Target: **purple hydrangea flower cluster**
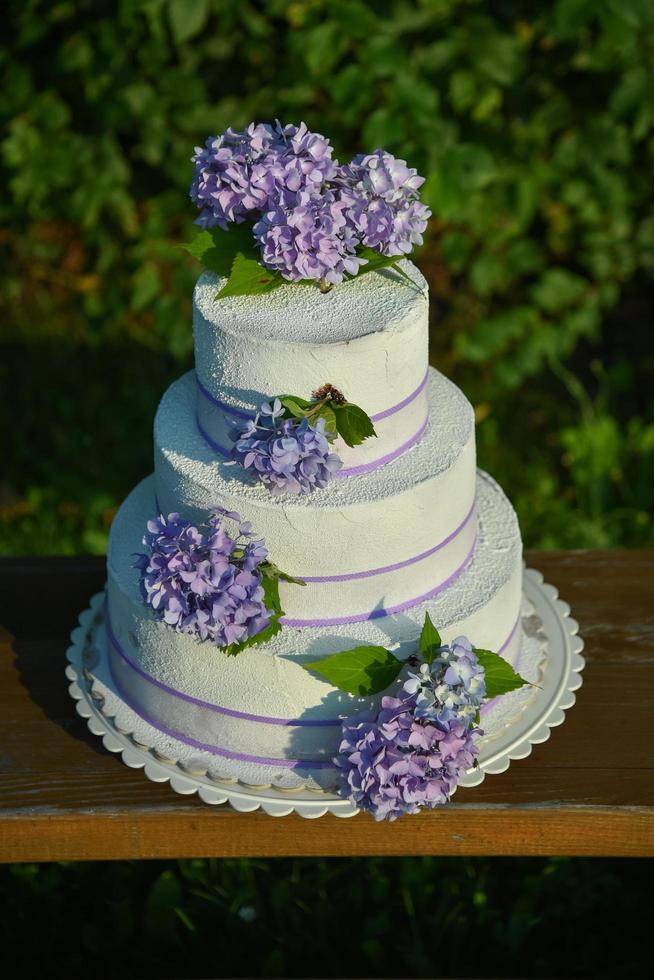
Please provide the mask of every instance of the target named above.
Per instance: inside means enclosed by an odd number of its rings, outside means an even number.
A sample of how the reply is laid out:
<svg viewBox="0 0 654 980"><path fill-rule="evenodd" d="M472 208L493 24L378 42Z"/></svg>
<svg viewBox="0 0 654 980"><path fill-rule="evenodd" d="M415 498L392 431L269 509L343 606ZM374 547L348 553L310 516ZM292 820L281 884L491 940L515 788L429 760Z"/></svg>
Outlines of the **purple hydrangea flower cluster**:
<svg viewBox="0 0 654 980"><path fill-rule="evenodd" d="M293 204L295 195L305 191L319 193L324 182L334 178L336 167L331 157L333 151L329 141L320 135L309 132L305 124L282 126L277 120L275 126L251 123L244 132L228 128L222 135L208 138L204 148L197 147L192 161L196 166L190 190L191 197L202 210L197 222L202 227L218 226L225 229L230 222L237 223L282 203Z"/></svg>
<svg viewBox="0 0 654 980"><path fill-rule="evenodd" d="M337 454L331 452L323 418L311 422L306 418L284 418L284 409L279 399L275 398L273 404L263 403L257 416L233 433L236 441L232 451L232 461L240 463L246 470L251 469L258 479L264 483L272 494L277 496L285 493L304 494L325 486L343 464Z"/></svg>
<svg viewBox="0 0 654 980"><path fill-rule="evenodd" d="M268 553L262 540L254 540L251 525L242 521L237 513L217 507L211 510L206 525L197 526L173 513L148 521L143 541L149 553L138 555L134 564L140 571L141 592L146 603L163 616L163 620L177 631L191 634L220 647L243 643L267 627L274 612L266 608L260 563L266 559ZM230 534L226 526L228 520L237 523L237 534Z"/></svg>
<svg viewBox="0 0 654 980"><path fill-rule="evenodd" d="M347 215L363 244L389 256L402 255L411 252L414 246L422 244L424 232L431 212L419 199L419 190L425 179L417 175L417 171L383 150L377 150L373 154L356 156L350 164L340 169L339 179L343 185L342 197L348 204Z"/></svg>
<svg viewBox="0 0 654 980"><path fill-rule="evenodd" d="M430 665L422 664L419 673L410 675L398 697L383 696L381 709L374 721L344 720L339 754L334 760L339 769L340 791L359 808L370 811L376 820L394 820L402 814L415 814L422 807L433 808L448 801L459 779L469 769L478 753L478 739L484 731L475 724L475 717L485 692L485 675L468 640L459 636L451 645L442 647L438 658Z"/></svg>
<svg viewBox="0 0 654 980"><path fill-rule="evenodd" d="M387 256L403 256L420 244L431 212L419 199L419 189L424 182L415 169L381 149L370 155L358 155L344 167L332 158L333 150L327 138L309 131L305 124L284 126L277 120L274 125L251 123L243 132L231 129L207 140L204 148L196 147L190 196L202 212L195 222L205 228L252 220L254 240L259 246L263 264L291 281L306 279L340 283L345 274L355 275L367 260L355 254L358 247L367 246Z"/></svg>
<svg viewBox="0 0 654 980"><path fill-rule="evenodd" d="M416 697L416 717L436 720L445 724L455 720L472 721L486 693L485 669L480 665L471 643L465 636L458 636L449 645L443 644L431 664L421 663L417 673L409 672L409 677L403 686L406 692Z"/></svg>
<svg viewBox="0 0 654 980"><path fill-rule="evenodd" d="M277 270L286 279L324 279L333 284L341 283L344 273L356 275L360 266L367 261L355 255L355 249L360 242L353 225L347 215L348 203L329 189L320 196L313 196L305 190L297 194L295 207L288 208L279 202L254 225L253 232L260 245L263 263L269 268Z"/></svg>

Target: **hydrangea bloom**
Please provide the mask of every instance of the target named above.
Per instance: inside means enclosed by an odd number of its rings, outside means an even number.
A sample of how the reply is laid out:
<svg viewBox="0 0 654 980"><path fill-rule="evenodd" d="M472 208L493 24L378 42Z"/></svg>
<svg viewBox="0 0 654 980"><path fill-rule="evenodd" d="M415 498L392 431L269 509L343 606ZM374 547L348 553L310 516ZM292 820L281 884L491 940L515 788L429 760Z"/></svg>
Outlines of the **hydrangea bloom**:
<svg viewBox="0 0 654 980"><path fill-rule="evenodd" d="M283 126L277 120L275 126L251 123L243 132L229 128L223 134L207 139L204 149L197 146L192 161L195 166L190 189L190 197L202 210L196 223L203 227L218 226L226 230L229 221L238 223L268 209L271 195L276 203L286 195L304 191L311 194L319 194L323 183L334 176L336 165L331 159L332 147L324 137L310 132L304 123L297 127L291 125Z"/></svg>
<svg viewBox="0 0 654 980"><path fill-rule="evenodd" d="M344 720L339 755L333 760L339 768L341 794L348 797L357 807L370 811L377 820L393 820L405 813L415 814L421 806L431 808L448 801L460 777L470 768L478 751L478 738L484 731L475 724L475 716L485 694L485 674L467 637L459 636L449 645L443 645L431 665L421 664L418 673L410 673L398 697L383 696L381 709L374 721Z"/></svg>
<svg viewBox="0 0 654 980"><path fill-rule="evenodd" d="M332 284L340 283L345 273L356 275L360 266L368 261L356 256L355 251L360 241L353 225L345 215L349 204L331 191L326 191L319 197L313 196L307 191L301 191L285 202L278 201L254 226L255 239L259 242L264 266L278 271L286 280L323 279Z"/></svg>
<svg viewBox="0 0 654 980"><path fill-rule="evenodd" d="M366 245L389 257L407 254L421 241L431 211L420 202L418 190L425 180L403 161L380 149L369 155L358 155L345 167L332 158L332 146L322 135L310 132L305 123L283 126L277 119L274 125L251 123L244 131L231 129L207 140L204 148L196 146L190 196L202 212L195 222L204 228L252 221L255 240L260 249L262 264L291 281L303 279L325 280L328 284L340 284L345 274L356 275L364 261L356 255L356 249Z"/></svg>
<svg viewBox="0 0 654 980"><path fill-rule="evenodd" d="M443 645L430 665L422 662L417 673L410 673L403 689L416 697L416 716L446 723L455 720L472 721L486 693L485 671L479 663L470 641L464 636L458 636L448 645Z"/></svg>
<svg viewBox="0 0 654 980"><path fill-rule="evenodd" d="M232 451L232 461L239 463L246 469L250 469L268 488L273 495L287 493L304 494L325 486L342 464L340 458L331 451L323 419L319 418L313 423L306 418L284 418L284 409L277 397L272 404L263 403L255 419L249 421L235 433L236 441Z"/></svg>
<svg viewBox="0 0 654 980"><path fill-rule="evenodd" d="M381 709L375 721L344 722L340 753L334 760L339 769L341 794L349 798L356 807L371 812L376 820L394 820L403 814L416 814L421 807L433 808L448 801L460 777L470 768L478 751L477 737L484 732L460 719L445 723L416 717L416 695L405 694L399 698L383 696Z"/></svg>
<svg viewBox="0 0 654 980"><path fill-rule="evenodd" d="M356 156L349 165L339 168L338 182L342 185L341 198L348 203L347 217L351 221L363 244L389 256L406 254L423 242L423 235L431 212L419 199L418 189L425 181L414 168L409 168L405 162L378 148L373 154Z"/></svg>
<svg viewBox="0 0 654 980"><path fill-rule="evenodd" d="M266 628L274 612L266 608L260 563L266 559L268 553L262 540L253 540L251 526L236 513L217 507L211 511L206 525L195 526L175 513L149 520L143 542L149 553L138 555L134 564L140 571L141 592L146 603L163 616L165 622L179 632L188 633L219 646L242 643ZM239 532L232 537L225 526L228 520L236 522Z"/></svg>

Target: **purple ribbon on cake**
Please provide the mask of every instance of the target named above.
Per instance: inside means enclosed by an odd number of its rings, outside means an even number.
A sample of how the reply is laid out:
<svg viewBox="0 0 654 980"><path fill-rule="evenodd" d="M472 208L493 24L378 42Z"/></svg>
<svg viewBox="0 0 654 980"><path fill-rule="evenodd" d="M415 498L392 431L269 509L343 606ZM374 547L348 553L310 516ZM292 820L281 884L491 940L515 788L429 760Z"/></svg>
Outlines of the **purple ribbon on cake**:
<svg viewBox="0 0 654 980"><path fill-rule="evenodd" d="M342 468L333 475L340 478L360 475L374 470L400 457L421 439L428 425L427 416L418 428L407 440L390 452L368 463L357 466ZM196 373L196 382L198 390L208 403L226 415L230 415L238 419L251 420L255 418L256 412L236 407L216 397L204 386ZM429 368L424 377L416 389L398 403L370 417L373 423L383 420L401 411L417 399L424 390L428 382ZM213 438L202 423L198 413L196 413L196 425L203 438L212 449L228 460L231 456L231 449L224 446Z"/></svg>

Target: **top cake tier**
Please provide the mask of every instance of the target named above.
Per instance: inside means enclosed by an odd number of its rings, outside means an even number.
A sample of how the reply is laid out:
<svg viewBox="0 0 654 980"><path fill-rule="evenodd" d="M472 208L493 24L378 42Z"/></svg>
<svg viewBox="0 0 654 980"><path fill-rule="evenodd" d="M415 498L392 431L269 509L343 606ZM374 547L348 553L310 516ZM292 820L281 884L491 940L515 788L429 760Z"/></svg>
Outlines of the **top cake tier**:
<svg viewBox="0 0 654 980"><path fill-rule="evenodd" d="M228 453L232 443L229 432L259 409L261 402L282 394L294 394L306 398L327 382L341 391L347 400L362 407L373 421L377 435L352 449L337 440L334 445L346 468L355 472L391 461L420 439L427 419L428 314L428 286L417 267L404 258L399 264L411 281L389 268L358 276L322 294L316 286L288 284L266 295L215 298L224 281L208 271L200 275L194 292L193 311L198 421L201 430L218 451Z"/></svg>

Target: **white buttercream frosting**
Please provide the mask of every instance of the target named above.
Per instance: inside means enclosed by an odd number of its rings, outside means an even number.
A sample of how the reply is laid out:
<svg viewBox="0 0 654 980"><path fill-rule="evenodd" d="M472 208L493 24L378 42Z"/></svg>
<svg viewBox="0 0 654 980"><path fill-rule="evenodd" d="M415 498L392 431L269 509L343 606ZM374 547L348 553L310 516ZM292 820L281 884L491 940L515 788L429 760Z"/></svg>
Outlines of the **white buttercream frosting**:
<svg viewBox="0 0 654 980"><path fill-rule="evenodd" d="M420 388L428 365L428 292L425 278L408 259L399 263L411 281L407 281L394 270L382 269L344 282L325 295L314 285L289 284L264 296L215 298L223 280L208 271L200 276L194 292L193 320L196 371L200 383L209 395L236 409L256 411L263 401L280 394L294 394L307 398L322 385L329 382L372 417L400 405ZM424 389L399 411L374 423L378 436L350 449L338 438L334 445L346 467L358 466L389 455L417 434L427 415ZM227 443L231 420L199 390L197 398L202 424L218 444Z"/></svg>

